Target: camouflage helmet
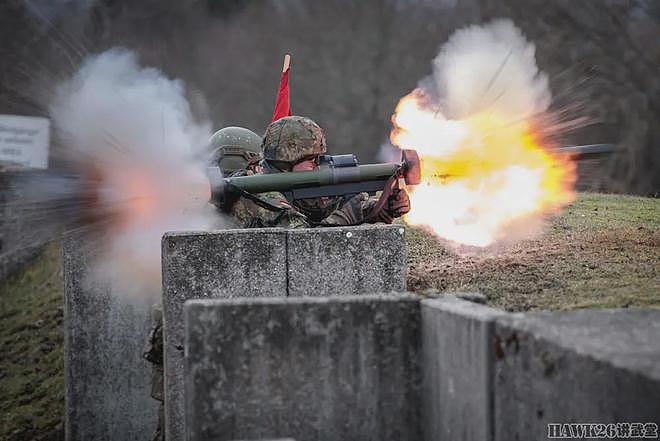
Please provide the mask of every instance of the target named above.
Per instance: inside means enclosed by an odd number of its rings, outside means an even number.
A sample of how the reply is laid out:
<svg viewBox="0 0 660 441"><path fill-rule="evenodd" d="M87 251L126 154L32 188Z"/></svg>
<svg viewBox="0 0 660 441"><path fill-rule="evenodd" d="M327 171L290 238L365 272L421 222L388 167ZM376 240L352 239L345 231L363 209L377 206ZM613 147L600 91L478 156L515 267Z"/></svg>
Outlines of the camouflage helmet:
<svg viewBox="0 0 660 441"><path fill-rule="evenodd" d="M271 123L266 130L262 144L264 159L270 161L293 163L311 155L321 155L326 153L326 143L325 134L322 128L309 118L298 116L288 116Z"/></svg>
<svg viewBox="0 0 660 441"><path fill-rule="evenodd" d="M224 175L239 170L245 169L250 165L258 162L262 159L261 148L261 138L255 133L248 129L240 127L225 127L214 133L209 140L208 149L211 156L211 163L220 167Z"/></svg>

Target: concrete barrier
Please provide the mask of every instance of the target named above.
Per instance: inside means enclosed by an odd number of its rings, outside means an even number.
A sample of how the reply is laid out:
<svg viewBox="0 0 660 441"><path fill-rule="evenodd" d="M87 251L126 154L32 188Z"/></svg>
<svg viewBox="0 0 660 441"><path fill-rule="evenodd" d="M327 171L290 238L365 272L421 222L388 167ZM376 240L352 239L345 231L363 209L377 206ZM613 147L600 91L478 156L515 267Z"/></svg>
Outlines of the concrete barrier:
<svg viewBox="0 0 660 441"><path fill-rule="evenodd" d="M656 436L660 415L660 310L593 310L512 314L460 299L456 295L421 301L419 329L414 331L411 305L390 307L401 301L390 297L389 304L379 297L262 299L225 302L194 301L187 308L187 416L191 439L198 440L290 436L300 439L373 439L478 440L545 439L549 436L578 436L587 428L570 423L601 423L592 429L609 437ZM404 407L420 412L400 419L388 416ZM388 387L374 396L375 384ZM385 377L380 362L392 368ZM398 394L399 402L386 397L387 393ZM372 417L386 426L373 425ZM389 348L381 353L373 348ZM422 389L414 385L421 379Z"/></svg>
<svg viewBox="0 0 660 441"><path fill-rule="evenodd" d="M110 440L129 440L142 441L151 437L157 421L158 404L150 398L151 384L150 367L142 357L143 347L149 331L151 301L130 299L113 291L112 279L101 280L99 276L89 277L94 253L82 236L72 236L65 239L63 249L64 277L65 397L65 436L67 441Z"/></svg>
<svg viewBox="0 0 660 441"><path fill-rule="evenodd" d="M506 314L502 311L447 295L436 299L422 301L422 317L424 389L423 397L424 433L426 440L489 441L493 439L493 373L495 360L494 341L494 321Z"/></svg>
<svg viewBox="0 0 660 441"><path fill-rule="evenodd" d="M603 310L510 314L450 296L419 302L413 297L300 298L302 294L322 295L363 293L379 288L389 291L405 286L405 258L401 233L395 225L331 230L235 230L211 233L170 233L163 238L163 278L166 373L166 424L168 441L185 439L185 384L188 389L190 439L246 439L287 437L298 439L418 439L474 440L544 439L552 429L561 435L565 423L660 423L660 310ZM140 356L149 330L150 301L134 302L113 292L113 281L87 278L94 254L80 237L69 237L64 246L65 318L66 440L149 439L157 420L157 403L150 398L150 368ZM187 317L189 324L187 367L191 374L184 382L183 303L190 298L270 297L282 298L192 302ZM355 263L368 254L375 260ZM318 283L325 272L334 275ZM482 301L482 296L462 296Z"/></svg>
<svg viewBox="0 0 660 441"><path fill-rule="evenodd" d="M405 290L405 245L402 227L389 225L369 225L356 227L307 229L297 230L269 229L229 230L206 233L169 233L164 236L162 245L163 279L166 423L168 441L183 440L184 426L182 312L184 301L195 298L272 297L311 295L321 296L346 295Z"/></svg>
<svg viewBox="0 0 660 441"><path fill-rule="evenodd" d="M291 437L301 440L421 440L420 375L419 367L420 321L419 299L414 296L364 296L317 298L206 300L189 301L186 306L186 366L187 434L190 441L253 439L264 437Z"/></svg>
<svg viewBox="0 0 660 441"><path fill-rule="evenodd" d="M403 237L397 226L370 226L366 227L293 231L274 229L234 230L211 233L168 233L163 240L163 277L166 419L168 441L184 440L188 418L190 439L228 439L290 436L296 439L419 439L485 440L534 439L547 437L550 424L586 422L613 423L660 423L660 310L603 310L510 314L450 296L418 302L415 297L308 298L300 295L367 294L371 289L390 291L405 288L405 259ZM150 325L150 301L135 302L113 292L113 281L87 278L94 254L80 237L69 237L64 246L66 423L66 440L148 439L156 423L158 404L150 398L150 368L140 356ZM189 308L186 365L191 375L184 381L183 305L189 298L278 297L282 298L193 302Z"/></svg>
<svg viewBox="0 0 660 441"><path fill-rule="evenodd" d="M251 229L247 230L228 230L212 233L197 232L193 233L168 233L163 237L162 244L164 334L165 406L166 440L171 441L184 440L183 324L183 306L186 299L201 298L262 297L285 296L287 291L286 229Z"/></svg>
<svg viewBox="0 0 660 441"><path fill-rule="evenodd" d="M425 439L480 440L547 439L550 423L560 435L565 423L659 423L660 405L660 310L595 310L510 314L448 296L422 302L424 394L424 419Z"/></svg>
<svg viewBox="0 0 660 441"><path fill-rule="evenodd" d="M601 435L612 428L604 425L612 423L654 423L657 438L657 426L660 422L660 310L620 309L616 310L589 310L519 314L498 319L496 324L497 354L494 391L496 440L527 439L545 439L550 434L560 435L563 430L582 430L561 425L569 423L602 423ZM630 438L630 434L615 434L619 439ZM588 438L577 434L574 438Z"/></svg>
<svg viewBox="0 0 660 441"><path fill-rule="evenodd" d="M399 225L366 225L357 227L320 228L314 229L292 230L287 231L288 263L288 296L330 296L335 295L372 294L382 292L402 292L406 290L406 270L404 228Z"/></svg>

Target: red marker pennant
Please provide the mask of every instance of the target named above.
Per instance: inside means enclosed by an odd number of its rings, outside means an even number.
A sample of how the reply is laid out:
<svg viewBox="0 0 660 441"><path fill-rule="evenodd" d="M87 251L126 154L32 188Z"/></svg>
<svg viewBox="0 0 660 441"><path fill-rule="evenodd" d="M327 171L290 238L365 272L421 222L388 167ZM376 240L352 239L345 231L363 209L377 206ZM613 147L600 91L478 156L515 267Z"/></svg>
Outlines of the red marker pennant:
<svg viewBox="0 0 660 441"><path fill-rule="evenodd" d="M278 120L284 117L292 115L290 107L289 73L290 61L290 54L285 54L284 63L280 83L275 106L272 118L273 122Z"/></svg>

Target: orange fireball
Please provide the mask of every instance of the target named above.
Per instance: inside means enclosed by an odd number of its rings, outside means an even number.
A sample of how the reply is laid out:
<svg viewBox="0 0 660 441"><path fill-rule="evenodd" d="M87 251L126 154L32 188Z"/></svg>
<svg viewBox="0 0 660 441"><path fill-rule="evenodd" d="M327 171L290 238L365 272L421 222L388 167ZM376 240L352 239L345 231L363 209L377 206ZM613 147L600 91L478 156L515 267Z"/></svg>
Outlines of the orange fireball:
<svg viewBox="0 0 660 441"><path fill-rule="evenodd" d="M540 145L533 133L530 119L484 111L462 120L446 119L440 111L429 106L424 94L417 90L401 99L392 120L394 127L391 134L391 142L400 148L416 149L421 159L422 182L409 190L412 208L406 219L408 223L427 227L440 237L461 244L483 247L505 240L515 240L527 237L547 214L554 212L574 200L575 167L573 163Z"/></svg>

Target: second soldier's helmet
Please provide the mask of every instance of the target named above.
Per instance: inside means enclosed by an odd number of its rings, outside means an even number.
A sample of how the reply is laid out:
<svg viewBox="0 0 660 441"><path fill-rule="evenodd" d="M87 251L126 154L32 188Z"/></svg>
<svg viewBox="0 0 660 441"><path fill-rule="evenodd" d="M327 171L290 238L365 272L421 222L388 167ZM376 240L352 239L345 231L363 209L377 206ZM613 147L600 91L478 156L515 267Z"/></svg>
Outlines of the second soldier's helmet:
<svg viewBox="0 0 660 441"><path fill-rule="evenodd" d="M327 150L325 134L322 128L312 120L310 118L298 116L288 116L280 119L270 124L266 130L263 141L263 154L266 161L277 163L287 163L292 164L310 156L325 154Z"/></svg>
<svg viewBox="0 0 660 441"><path fill-rule="evenodd" d="M262 159L261 148L261 137L252 131L248 129L240 127L225 127L214 133L209 140L208 149L211 156L211 164L219 167L224 175L228 175L236 171L245 169L250 165L258 163Z"/></svg>

